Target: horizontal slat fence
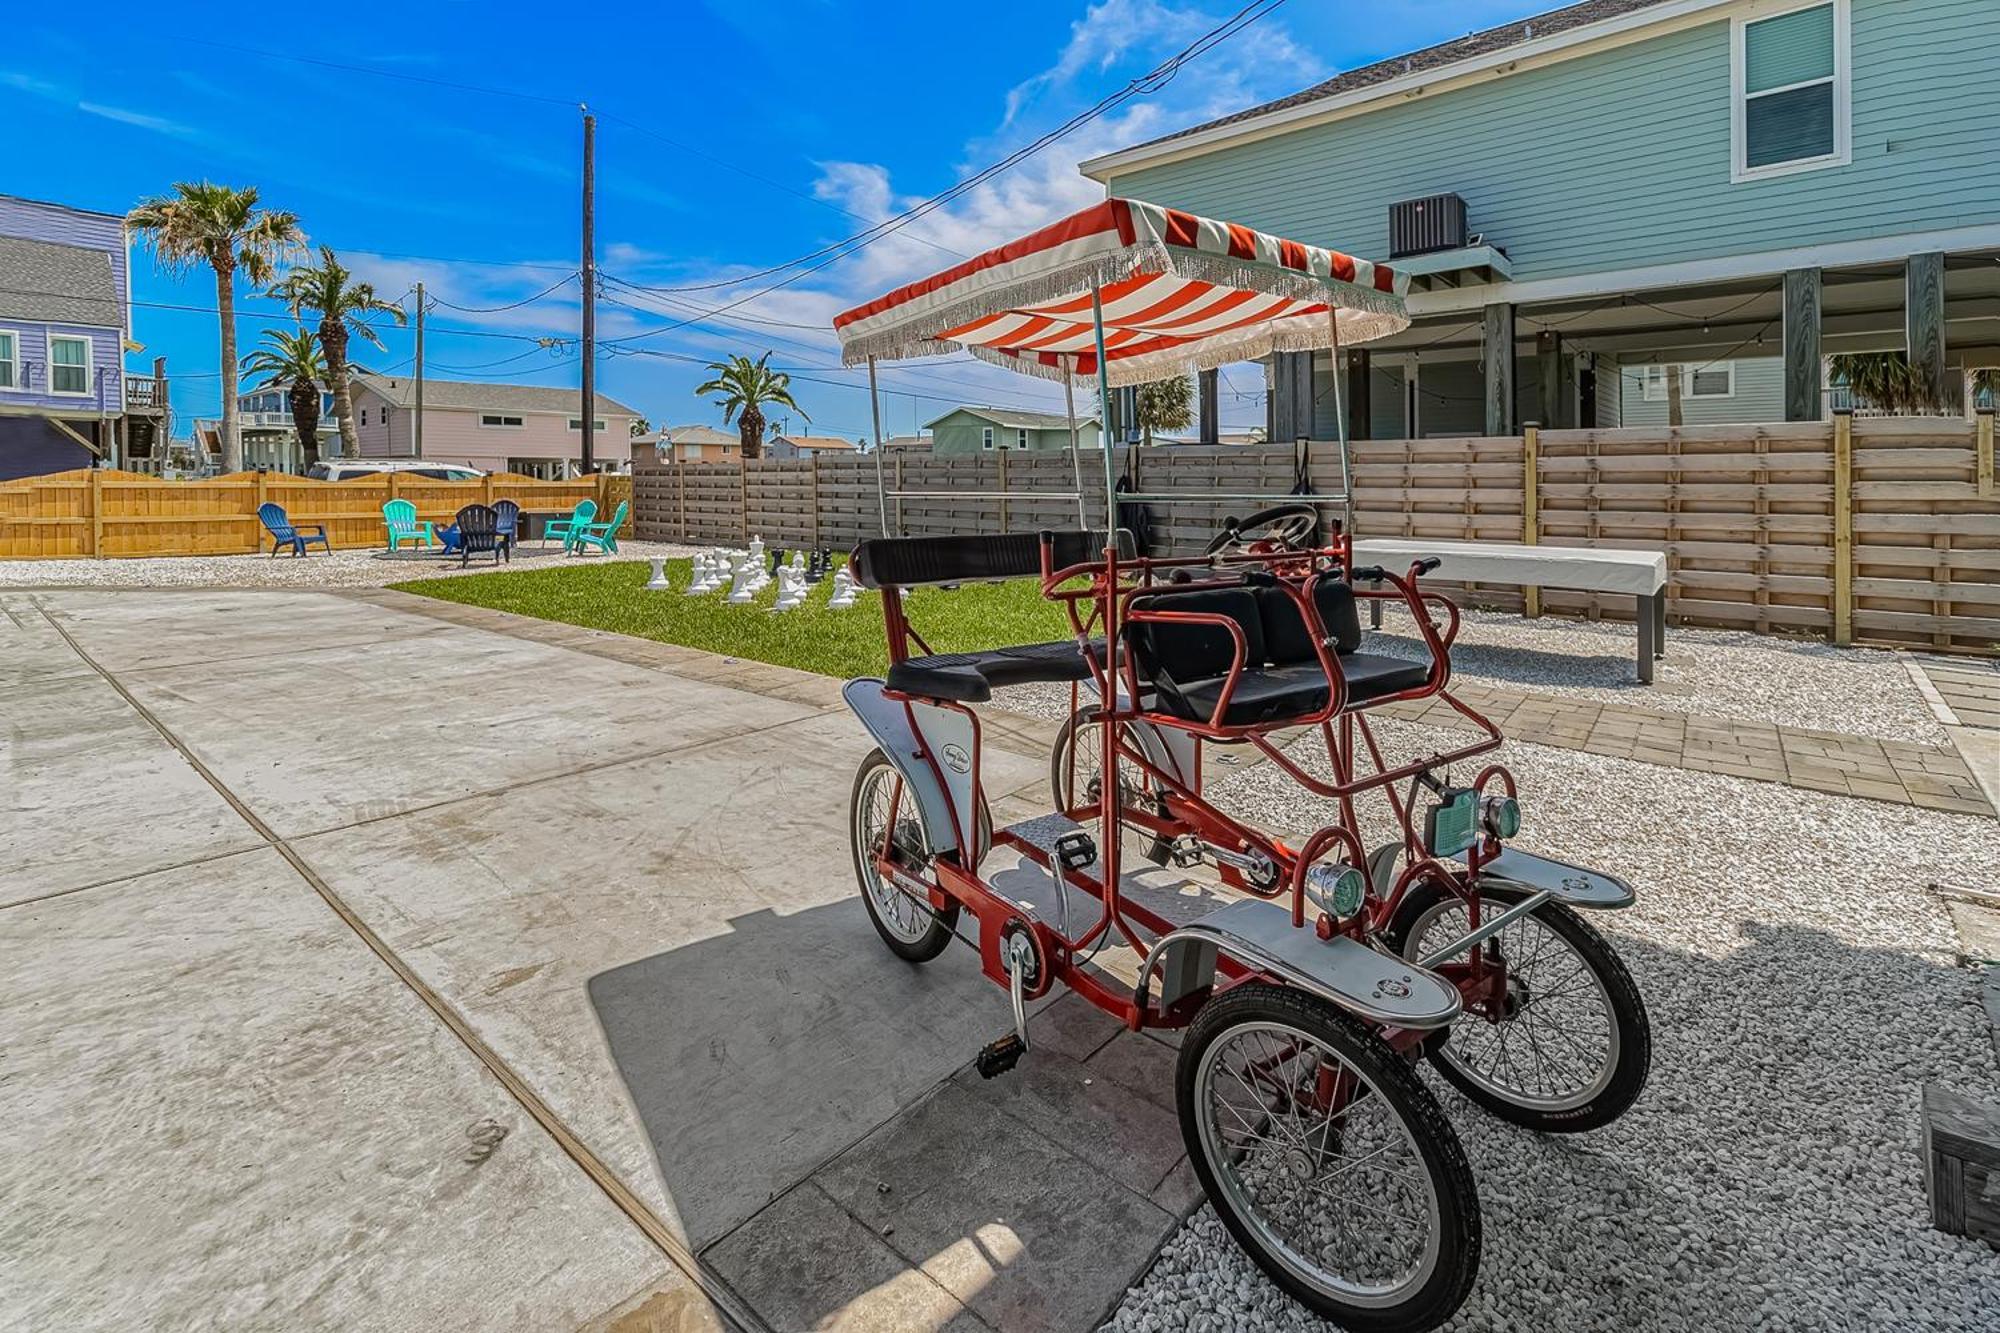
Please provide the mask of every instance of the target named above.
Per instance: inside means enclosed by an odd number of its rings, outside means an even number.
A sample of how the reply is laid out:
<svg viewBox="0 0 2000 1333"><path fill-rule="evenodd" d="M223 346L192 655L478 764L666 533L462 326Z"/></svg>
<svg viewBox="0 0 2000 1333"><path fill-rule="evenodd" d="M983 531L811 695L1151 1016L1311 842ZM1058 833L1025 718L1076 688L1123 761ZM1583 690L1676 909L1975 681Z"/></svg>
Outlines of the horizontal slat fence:
<svg viewBox="0 0 2000 1333"><path fill-rule="evenodd" d="M1992 416L1978 420L1868 418L1812 423L1533 432L1524 436L1354 442L1351 452L1356 534L1663 550L1669 562L1668 612L1681 623L1970 652L2000 649L2000 500L1993 487ZM634 478L641 536L706 544L739 544L758 534L771 546L810 544L845 549L884 530L872 456L642 467ZM1076 525L1074 468L1068 452L994 452L956 456L909 453L883 459L888 490L928 493L887 501L887 529L909 535L982 534ZM1299 478L1299 460L1288 446L1173 446L1140 451L1136 489L1167 494L1289 494ZM1562 591L1440 584L1475 604L1619 619L1633 615L1632 599ZM1154 506L1155 553L1198 552L1227 515L1245 515L1261 502L1203 500ZM1317 490L1336 490L1342 480L1337 444L1315 442L1306 453L1304 481ZM1085 515L1098 524L1104 509L1102 455L1081 457Z"/></svg>
<svg viewBox="0 0 2000 1333"><path fill-rule="evenodd" d="M250 553L269 549L270 541L256 515L266 501L282 505L294 525L323 527L335 548L377 547L385 541L381 506L395 497L411 501L421 519L447 523L464 505L510 499L530 510L569 510L583 498L597 501L603 519L630 490L629 478L607 476L569 481L544 481L508 473L457 483L388 473L335 483L273 473L237 473L211 479L178 481L92 468L0 483L0 559L179 556Z"/></svg>

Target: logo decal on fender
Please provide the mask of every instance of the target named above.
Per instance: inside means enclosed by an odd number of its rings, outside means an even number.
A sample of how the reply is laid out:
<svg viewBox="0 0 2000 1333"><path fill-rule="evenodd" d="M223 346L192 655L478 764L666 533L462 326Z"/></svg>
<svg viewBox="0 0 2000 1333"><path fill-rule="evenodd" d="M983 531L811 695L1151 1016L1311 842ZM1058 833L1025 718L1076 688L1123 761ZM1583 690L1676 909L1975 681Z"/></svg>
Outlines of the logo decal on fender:
<svg viewBox="0 0 2000 1333"><path fill-rule="evenodd" d="M970 771L970 758L966 750L955 744L947 744L942 749L941 754L945 764L953 773L964 774Z"/></svg>

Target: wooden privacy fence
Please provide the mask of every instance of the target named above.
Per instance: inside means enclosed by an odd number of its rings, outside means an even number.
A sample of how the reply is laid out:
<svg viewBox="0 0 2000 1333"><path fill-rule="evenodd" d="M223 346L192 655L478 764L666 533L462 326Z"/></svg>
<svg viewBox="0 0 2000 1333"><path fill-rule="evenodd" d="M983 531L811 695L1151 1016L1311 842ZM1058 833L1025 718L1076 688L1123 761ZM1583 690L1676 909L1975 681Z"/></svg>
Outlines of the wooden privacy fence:
<svg viewBox="0 0 2000 1333"><path fill-rule="evenodd" d="M332 547L375 547L384 544L383 504L396 497L413 502L421 519L447 523L463 505L510 499L529 510L568 510L584 498L596 499L603 520L630 491L630 478L606 475L569 481L543 481L513 474L497 474L473 481L449 482L389 472L341 482L316 481L285 474L243 472L197 481L174 481L119 471L92 468L0 483L0 559L238 554L268 550L271 543L256 515L265 502L282 504L294 525L323 525ZM620 535L633 531L629 518Z"/></svg>
<svg viewBox="0 0 2000 1333"><path fill-rule="evenodd" d="M1837 418L1823 423L1526 432L1523 436L1356 442L1351 446L1356 534L1660 549L1669 557L1668 607L1681 623L1959 651L1992 652L2000 645L2000 498L1995 489L1993 416L1972 423L1946 418ZM641 539L734 545L760 534L769 545L846 547L881 530L872 457L643 467L635 475L635 512ZM889 501L889 528L907 535L994 533L1076 525L1077 502L1050 495L1075 489L1068 452L994 452L965 456L906 455L885 459L890 490L921 491L924 497ZM1289 493L1297 473L1293 448L1282 446L1173 446L1141 451L1139 490L1168 493ZM1475 604L1612 617L1631 615L1631 599L1561 591L1477 586L1459 590ZM1247 501L1155 506L1155 552L1197 552L1226 516L1260 507ZM1320 490L1338 489L1338 446L1315 442L1306 453L1309 481ZM1086 514L1098 524L1104 511L1102 457L1086 450L1081 460ZM1043 493L1034 499L1001 498L1002 491Z"/></svg>

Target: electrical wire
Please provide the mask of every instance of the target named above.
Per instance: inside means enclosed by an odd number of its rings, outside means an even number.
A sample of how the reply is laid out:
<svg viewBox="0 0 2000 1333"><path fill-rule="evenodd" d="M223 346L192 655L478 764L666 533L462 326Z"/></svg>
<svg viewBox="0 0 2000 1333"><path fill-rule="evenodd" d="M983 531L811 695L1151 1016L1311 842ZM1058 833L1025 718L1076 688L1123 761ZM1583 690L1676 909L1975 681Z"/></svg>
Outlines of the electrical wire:
<svg viewBox="0 0 2000 1333"><path fill-rule="evenodd" d="M571 283L581 275L573 270L551 285L532 295L508 304L486 307L472 307L456 304L434 296L428 297L427 308L443 308L470 314L487 314L507 312L539 301Z"/></svg>

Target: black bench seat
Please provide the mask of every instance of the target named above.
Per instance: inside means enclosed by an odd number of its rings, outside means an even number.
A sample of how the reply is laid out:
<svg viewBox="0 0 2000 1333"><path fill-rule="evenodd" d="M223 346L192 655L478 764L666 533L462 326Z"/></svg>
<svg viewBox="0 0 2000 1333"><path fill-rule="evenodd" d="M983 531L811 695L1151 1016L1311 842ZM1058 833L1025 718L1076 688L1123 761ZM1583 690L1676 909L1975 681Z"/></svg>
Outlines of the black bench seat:
<svg viewBox="0 0 2000 1333"><path fill-rule="evenodd" d="M1054 642L912 658L891 665L884 680L887 688L919 696L971 703L988 702L993 687L1042 682L1071 682L1090 679L1089 664L1073 639ZM1092 651L1101 663L1104 640L1092 640Z"/></svg>

